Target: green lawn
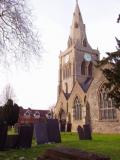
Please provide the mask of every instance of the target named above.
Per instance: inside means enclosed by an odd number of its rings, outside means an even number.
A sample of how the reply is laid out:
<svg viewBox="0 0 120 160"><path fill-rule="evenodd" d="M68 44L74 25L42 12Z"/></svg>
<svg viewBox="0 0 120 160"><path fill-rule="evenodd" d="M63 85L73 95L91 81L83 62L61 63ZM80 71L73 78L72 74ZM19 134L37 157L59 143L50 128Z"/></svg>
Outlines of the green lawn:
<svg viewBox="0 0 120 160"><path fill-rule="evenodd" d="M99 153L101 154L108 155L113 159L111 160L120 160L120 135L108 135L94 134L93 136L93 140L89 141L90 140L84 140L80 141L77 134L73 133L62 133L61 135L62 139L62 143L60 144L50 144L40 145L36 145L36 143L33 139L32 148L30 149L25 149L4 151L0 152L0 160L20 160L20 157L25 157L25 160L35 160L37 156L41 154L48 148L52 148L58 146L64 146L78 148L82 150Z"/></svg>

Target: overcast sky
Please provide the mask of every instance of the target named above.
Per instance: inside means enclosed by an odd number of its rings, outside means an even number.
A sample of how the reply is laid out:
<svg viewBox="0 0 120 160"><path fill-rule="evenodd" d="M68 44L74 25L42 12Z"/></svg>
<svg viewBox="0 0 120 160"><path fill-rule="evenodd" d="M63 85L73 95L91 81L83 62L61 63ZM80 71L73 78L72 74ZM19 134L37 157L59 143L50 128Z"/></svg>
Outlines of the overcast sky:
<svg viewBox="0 0 120 160"><path fill-rule="evenodd" d="M50 106L56 103L57 99L58 72L58 57L61 49L63 51L66 49L68 36L69 36L70 28L72 21L73 14L75 7L76 0L29 0L28 3L30 9L33 15L33 23L36 29L39 32L44 49L44 52L41 53L42 55L41 61L39 62L38 66L33 64L30 70L10 70L6 71L1 69L0 78L0 90L2 93L2 88L9 83L13 86L16 96L17 103L25 108L31 107L37 109L46 109ZM83 20L86 26L87 37L89 42L93 49L98 48L101 54L101 58L105 56L105 52L114 51L116 46L115 36L120 38L120 24L116 23L116 20L120 11L120 0L78 0Z"/></svg>

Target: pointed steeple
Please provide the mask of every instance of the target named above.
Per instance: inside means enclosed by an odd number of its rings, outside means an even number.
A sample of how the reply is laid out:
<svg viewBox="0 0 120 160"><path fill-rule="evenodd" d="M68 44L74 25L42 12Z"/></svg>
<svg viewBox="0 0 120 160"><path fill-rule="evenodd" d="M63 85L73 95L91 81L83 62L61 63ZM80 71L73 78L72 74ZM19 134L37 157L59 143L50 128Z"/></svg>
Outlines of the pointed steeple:
<svg viewBox="0 0 120 160"><path fill-rule="evenodd" d="M76 4L75 9L73 16L72 24L70 34L68 41L68 47L74 44L75 45L80 46L84 44L84 42L86 46L87 42L87 39L85 30L85 26L83 22L83 21L79 7L78 2L78 0L76 0Z"/></svg>

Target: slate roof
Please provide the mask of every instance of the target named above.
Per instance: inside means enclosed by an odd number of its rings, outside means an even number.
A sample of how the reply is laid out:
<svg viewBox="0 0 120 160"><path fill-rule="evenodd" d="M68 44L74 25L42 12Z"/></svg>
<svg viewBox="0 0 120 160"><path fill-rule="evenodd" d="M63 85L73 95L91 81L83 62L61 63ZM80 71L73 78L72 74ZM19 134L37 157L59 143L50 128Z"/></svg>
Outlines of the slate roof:
<svg viewBox="0 0 120 160"><path fill-rule="evenodd" d="M69 98L71 94L72 93L64 93L64 94L65 95L66 99L70 99Z"/></svg>
<svg viewBox="0 0 120 160"><path fill-rule="evenodd" d="M32 108L25 109L21 107L20 110L19 114L20 116L24 116L24 114L28 111L29 111L31 116L32 116L36 113L39 112L41 117L45 117L46 114L49 113L49 110L43 110L31 109Z"/></svg>
<svg viewBox="0 0 120 160"><path fill-rule="evenodd" d="M87 92L93 80L93 78L89 77L84 81L84 82L80 84L81 86L85 93L86 92Z"/></svg>

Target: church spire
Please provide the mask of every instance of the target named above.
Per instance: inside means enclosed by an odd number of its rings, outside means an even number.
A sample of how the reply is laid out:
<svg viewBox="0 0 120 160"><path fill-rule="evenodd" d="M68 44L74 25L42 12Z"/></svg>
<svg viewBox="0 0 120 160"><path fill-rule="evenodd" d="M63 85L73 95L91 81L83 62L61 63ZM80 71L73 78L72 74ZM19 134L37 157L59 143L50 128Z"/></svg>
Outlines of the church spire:
<svg viewBox="0 0 120 160"><path fill-rule="evenodd" d="M75 9L73 16L72 24L70 34L68 41L68 47L72 45L73 44L79 46L77 45L81 46L85 40L87 44L86 32L85 31L85 26L83 22L83 21L79 7L78 0L76 0L76 4Z"/></svg>
<svg viewBox="0 0 120 160"><path fill-rule="evenodd" d="M78 0L76 0L76 4L78 4Z"/></svg>

